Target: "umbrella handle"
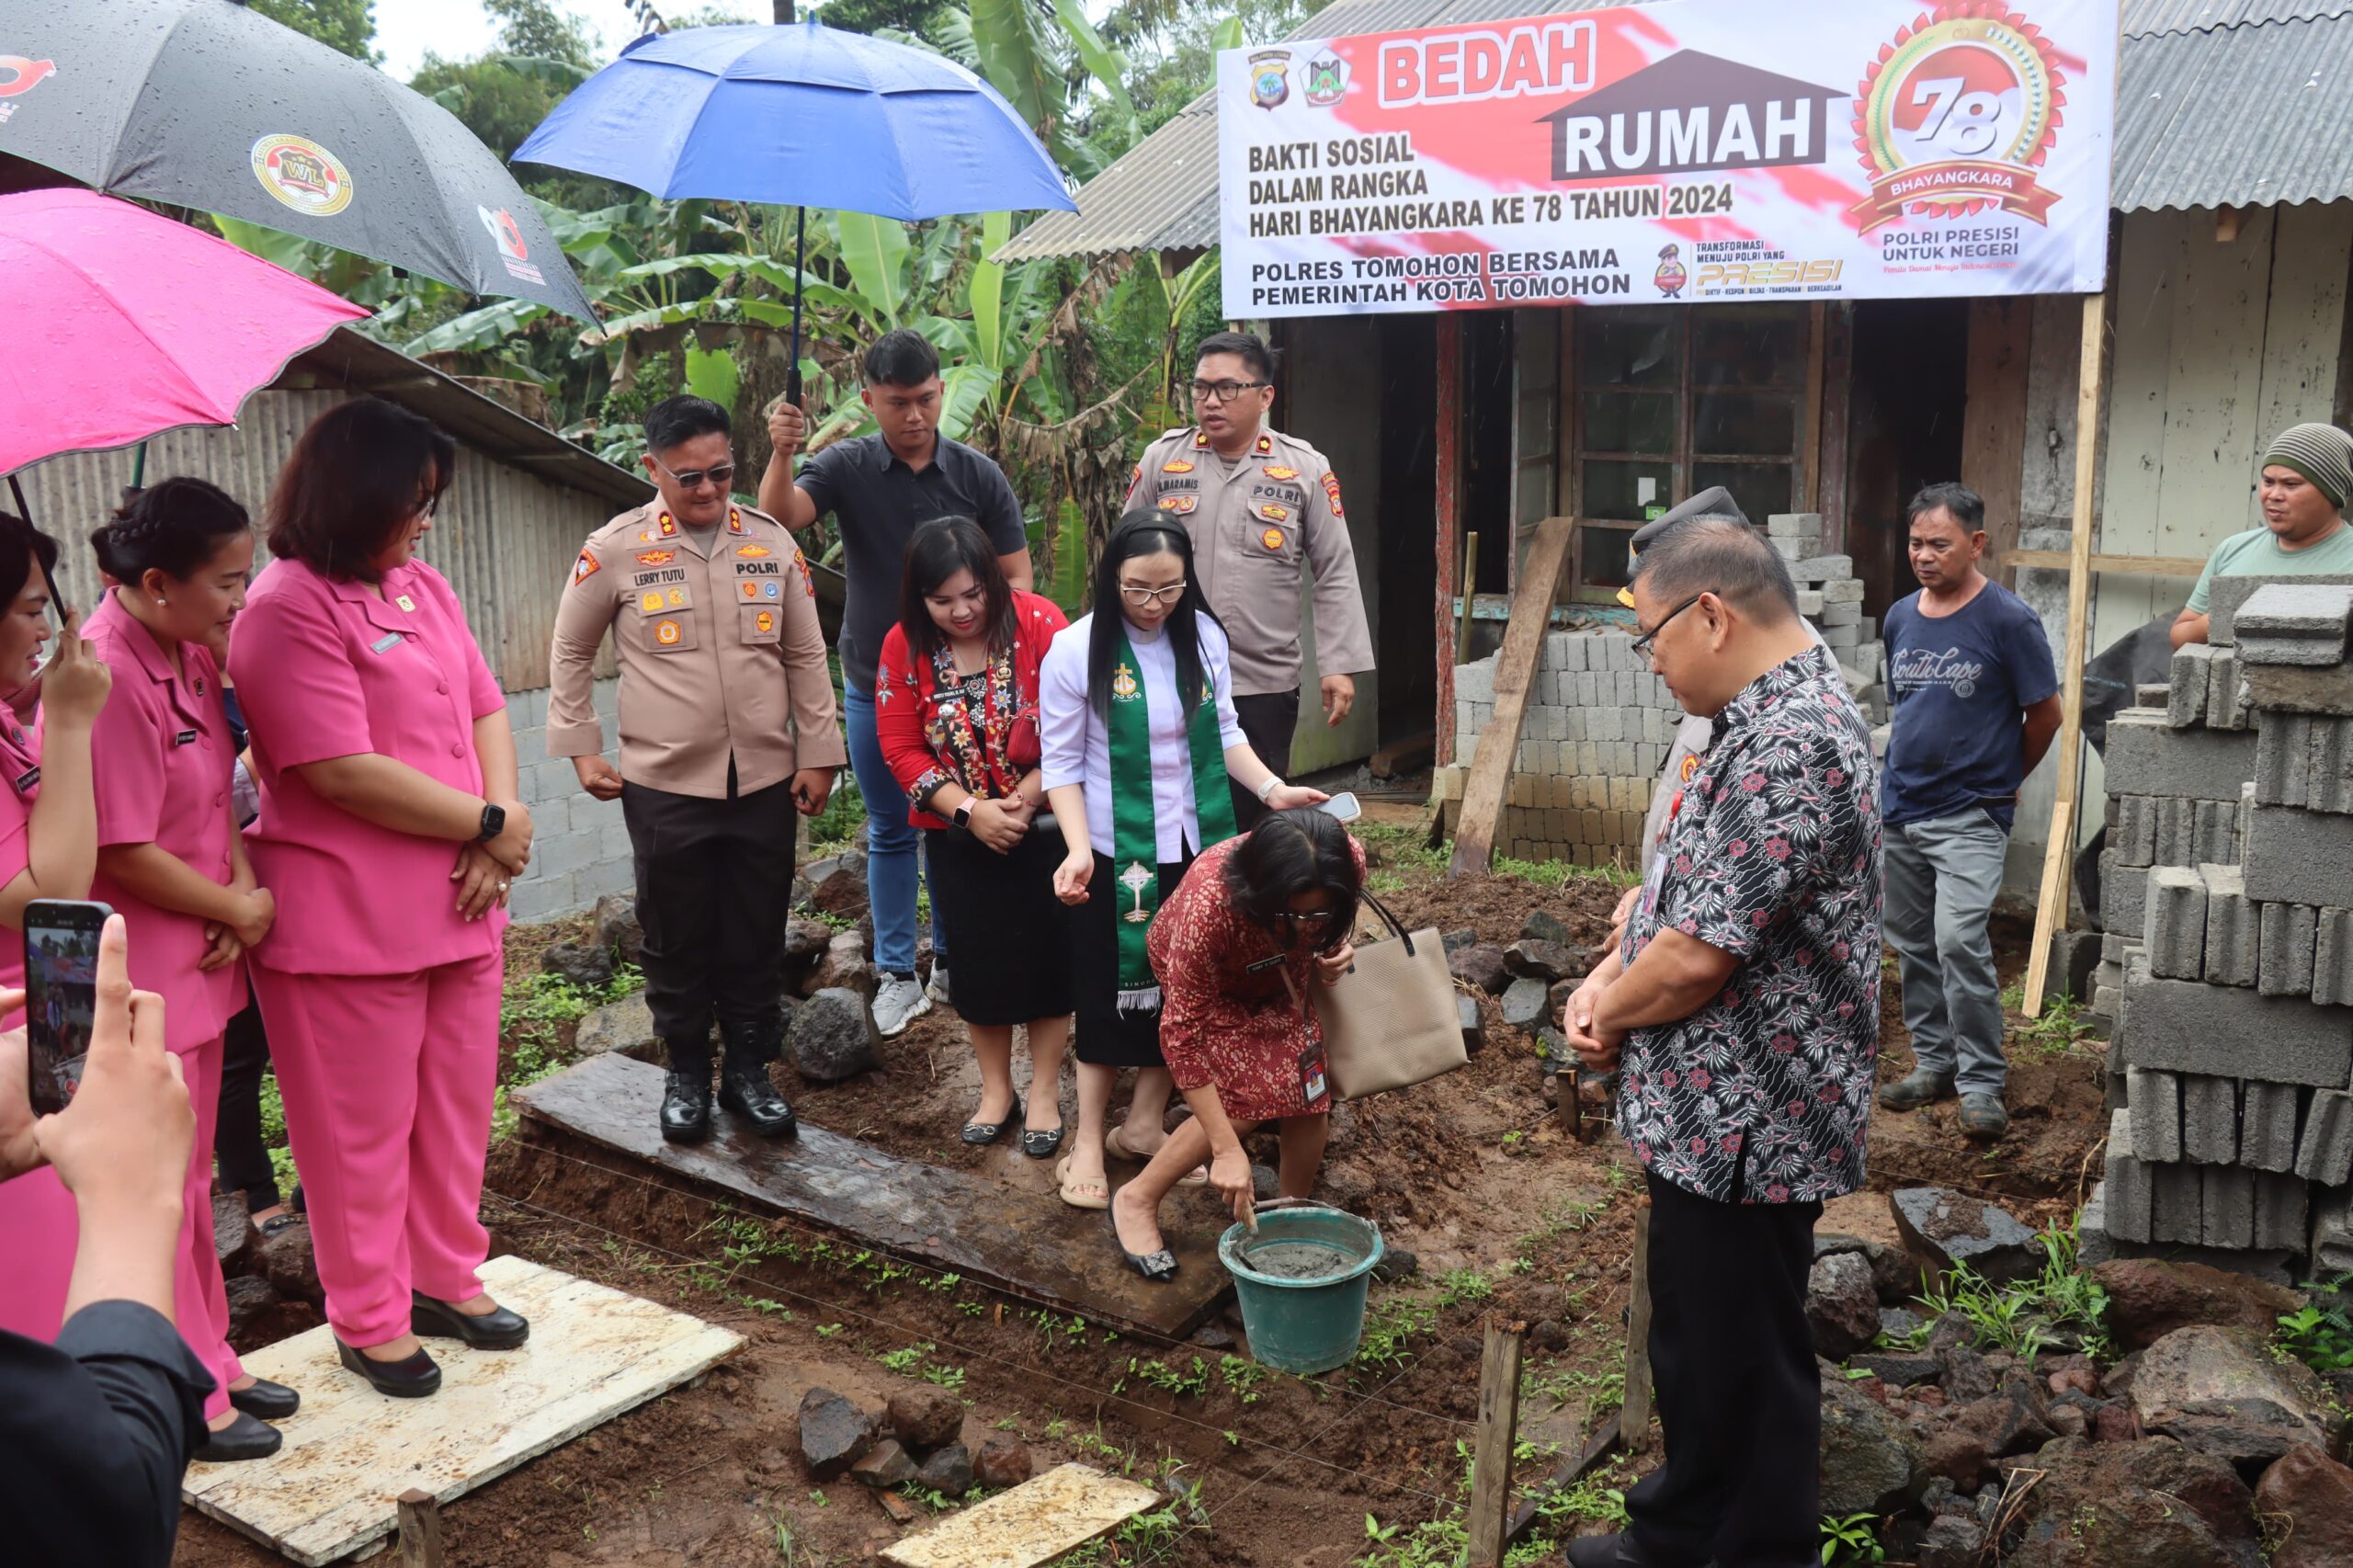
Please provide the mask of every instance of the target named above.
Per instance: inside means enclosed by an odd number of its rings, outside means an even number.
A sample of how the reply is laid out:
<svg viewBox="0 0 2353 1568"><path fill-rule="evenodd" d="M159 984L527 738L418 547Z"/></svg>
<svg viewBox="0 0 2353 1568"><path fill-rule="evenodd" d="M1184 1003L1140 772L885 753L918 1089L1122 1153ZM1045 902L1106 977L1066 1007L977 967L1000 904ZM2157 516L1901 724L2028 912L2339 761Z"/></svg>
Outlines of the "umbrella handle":
<svg viewBox="0 0 2353 1568"><path fill-rule="evenodd" d="M796 208L795 287L786 397L788 402L797 408L801 404L803 389L801 365L802 325L802 268L805 263L805 207Z"/></svg>

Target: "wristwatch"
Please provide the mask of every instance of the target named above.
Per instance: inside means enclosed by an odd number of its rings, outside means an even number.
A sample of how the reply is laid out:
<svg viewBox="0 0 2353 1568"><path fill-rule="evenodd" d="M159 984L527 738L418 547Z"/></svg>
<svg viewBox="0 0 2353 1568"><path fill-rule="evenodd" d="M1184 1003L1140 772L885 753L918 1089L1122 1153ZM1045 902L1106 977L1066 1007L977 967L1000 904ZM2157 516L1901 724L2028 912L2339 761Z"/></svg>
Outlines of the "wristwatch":
<svg viewBox="0 0 2353 1568"><path fill-rule="evenodd" d="M952 814L954 825L960 829L968 830L975 797L969 795L955 808Z"/></svg>
<svg viewBox="0 0 2353 1568"><path fill-rule="evenodd" d="M1283 780L1270 774L1256 792L1259 801L1263 804L1276 789L1283 787Z"/></svg>
<svg viewBox="0 0 2353 1568"><path fill-rule="evenodd" d="M503 832L506 821L506 813L503 808L496 804L485 802L480 818L480 829L475 842L486 843L495 838Z"/></svg>

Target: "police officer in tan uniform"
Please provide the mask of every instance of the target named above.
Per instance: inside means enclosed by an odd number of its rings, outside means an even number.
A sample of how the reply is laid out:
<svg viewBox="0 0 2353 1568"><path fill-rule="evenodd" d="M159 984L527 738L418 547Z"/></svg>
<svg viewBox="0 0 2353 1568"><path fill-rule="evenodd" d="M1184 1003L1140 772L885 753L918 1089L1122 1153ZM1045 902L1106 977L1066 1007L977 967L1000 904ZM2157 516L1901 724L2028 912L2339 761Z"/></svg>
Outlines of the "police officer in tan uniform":
<svg viewBox="0 0 2353 1568"><path fill-rule="evenodd" d="M646 469L660 491L658 500L616 517L586 540L560 604L552 643L547 737L550 755L573 758L582 787L598 800L620 799L633 849L648 1006L670 1062L660 1126L665 1140L688 1143L708 1137L710 1122L710 1034L715 1015L725 1049L719 1103L763 1136L791 1135L797 1123L767 1072L780 1050L783 933L794 869L795 813L819 813L845 756L809 566L780 522L730 499L734 469L727 413L708 400L680 395L648 411ZM593 660L609 630L620 666L620 769L604 760L602 725L592 706Z"/></svg>
<svg viewBox="0 0 2353 1568"><path fill-rule="evenodd" d="M1126 507L1154 505L1186 518L1202 590L1229 635L1236 714L1254 752L1280 778L1288 774L1300 703L1302 572L1312 569L1321 701L1328 726L1343 722L1356 699L1353 672L1373 667L1373 652L1337 478L1317 450L1265 425L1273 400L1271 352L1252 334L1221 331L1200 341L1191 391L1199 424L1166 434L1147 449L1133 476ZM1236 789L1237 821L1245 829L1266 811L1256 799Z"/></svg>

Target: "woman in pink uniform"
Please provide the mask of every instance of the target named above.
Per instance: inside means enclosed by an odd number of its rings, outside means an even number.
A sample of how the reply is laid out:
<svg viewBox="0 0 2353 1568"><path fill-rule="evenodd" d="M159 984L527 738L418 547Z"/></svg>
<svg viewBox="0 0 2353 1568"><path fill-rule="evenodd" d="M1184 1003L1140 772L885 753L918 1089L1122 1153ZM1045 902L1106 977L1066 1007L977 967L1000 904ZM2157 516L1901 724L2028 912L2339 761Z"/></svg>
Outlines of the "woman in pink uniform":
<svg viewBox="0 0 2353 1568"><path fill-rule="evenodd" d="M245 1373L227 1342L228 1311L211 1221L210 1180L225 1024L244 1002L244 949L264 938L275 915L271 894L256 885L230 801L235 757L215 656L208 646L243 606L255 548L245 508L201 479L171 478L143 492L91 538L99 565L111 583L85 626L89 643L116 678L93 735L98 849L93 897L113 905L130 926L133 983L165 999L167 1048L179 1057L198 1119L176 1270L176 1318L182 1335L216 1378L205 1407L210 1434L199 1457L214 1461L266 1458L281 1445L272 1422L291 1416L300 1404L294 1391Z"/></svg>
<svg viewBox="0 0 2353 1568"><path fill-rule="evenodd" d="M249 730L263 804L248 837L255 869L290 915L253 952L253 979L270 1042L341 1364L388 1395L422 1398L439 1388L440 1370L417 1336L452 1336L482 1349L521 1346L529 1324L487 1296L477 1273L488 1243L477 1213L494 1093L506 887L528 862L532 824L517 797L517 760L502 696L445 578L412 555L453 474L454 443L424 418L377 399L353 399L320 415L300 439L269 499L267 540L273 557L236 621L230 663Z"/></svg>
<svg viewBox="0 0 2353 1568"><path fill-rule="evenodd" d="M90 763L93 725L108 699L108 667L93 656L70 615L53 663L41 672L42 650L51 638L50 597L41 568L54 566L57 543L11 514L0 513L0 988L20 990L25 983L22 934L25 906L34 899L87 899L97 854ZM0 1327L45 1342L54 1339L62 1325L78 1230L74 1205L53 1172L45 1167L0 1185ZM40 726L32 725L36 700L46 699ZM21 1014L0 1019L8 1028L22 1025Z"/></svg>

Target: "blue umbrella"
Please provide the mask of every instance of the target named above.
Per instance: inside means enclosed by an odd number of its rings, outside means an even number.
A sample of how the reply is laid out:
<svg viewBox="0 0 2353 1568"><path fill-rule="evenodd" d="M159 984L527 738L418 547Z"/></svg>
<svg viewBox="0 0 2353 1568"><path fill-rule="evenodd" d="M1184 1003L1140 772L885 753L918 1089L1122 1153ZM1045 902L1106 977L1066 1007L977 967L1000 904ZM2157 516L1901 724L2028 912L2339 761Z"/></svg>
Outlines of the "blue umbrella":
<svg viewBox="0 0 2353 1568"><path fill-rule="evenodd" d="M865 35L828 28L813 18L797 26L733 25L645 35L566 97L514 154L515 161L546 164L605 177L671 199L701 199L847 210L908 221L961 213L1040 209L1076 210L1055 165L1014 108L979 76L945 57ZM801 296L796 283L788 398L800 397ZM796 241L796 278L805 234L805 210Z"/></svg>

